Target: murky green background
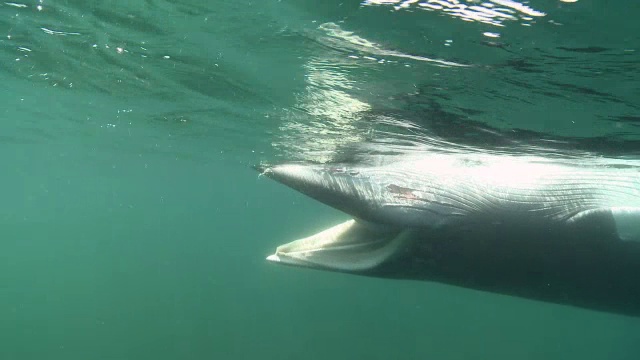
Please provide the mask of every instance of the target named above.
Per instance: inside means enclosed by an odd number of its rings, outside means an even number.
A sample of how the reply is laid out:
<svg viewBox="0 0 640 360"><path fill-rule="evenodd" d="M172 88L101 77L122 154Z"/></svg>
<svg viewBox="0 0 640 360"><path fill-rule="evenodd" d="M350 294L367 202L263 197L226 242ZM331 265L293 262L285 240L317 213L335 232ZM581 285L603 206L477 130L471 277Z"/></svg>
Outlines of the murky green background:
<svg viewBox="0 0 640 360"><path fill-rule="evenodd" d="M323 160L342 144L366 140L372 130L367 115L383 113L398 121L424 119L455 128L463 120L504 130L517 129L590 141L597 150L639 152L640 6L632 2L538 0L523 4L507 1L396 2L322 1L138 1L35 0L0 4L0 360L150 359L637 359L640 355L640 320L428 283L376 279L274 266L263 260L279 244L327 227L346 216L260 177L249 166L257 162L299 159Z"/></svg>

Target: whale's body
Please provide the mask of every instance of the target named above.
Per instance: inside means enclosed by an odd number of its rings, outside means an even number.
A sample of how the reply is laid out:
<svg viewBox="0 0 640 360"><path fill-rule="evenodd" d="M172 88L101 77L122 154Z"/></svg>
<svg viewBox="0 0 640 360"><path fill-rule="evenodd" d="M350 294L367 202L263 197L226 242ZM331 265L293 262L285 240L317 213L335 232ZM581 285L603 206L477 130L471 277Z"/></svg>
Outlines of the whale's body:
<svg viewBox="0 0 640 360"><path fill-rule="evenodd" d="M436 281L476 289L640 317L640 167L629 161L598 158L560 158L469 153L437 154L433 153L404 158L378 166L287 164L258 168L266 175L321 202L351 215L354 219L309 237L280 246L268 259L278 263L380 277Z"/></svg>

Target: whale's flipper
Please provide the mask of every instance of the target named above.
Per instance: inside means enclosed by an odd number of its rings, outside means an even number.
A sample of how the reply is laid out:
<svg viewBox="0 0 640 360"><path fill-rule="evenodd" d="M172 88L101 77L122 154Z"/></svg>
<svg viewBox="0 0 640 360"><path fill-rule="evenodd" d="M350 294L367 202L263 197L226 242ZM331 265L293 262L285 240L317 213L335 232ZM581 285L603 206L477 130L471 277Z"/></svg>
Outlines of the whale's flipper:
<svg viewBox="0 0 640 360"><path fill-rule="evenodd" d="M289 265L339 271L355 272L368 270L374 268L390 258L404 247L411 236L411 230L403 230L370 224L354 220L350 220L314 235L279 246L274 254L266 258L268 260Z"/></svg>
<svg viewBox="0 0 640 360"><path fill-rule="evenodd" d="M620 239L626 241L633 241L640 242L640 208L626 207L627 208L620 207L616 207L611 209L612 214L616 225L616 229Z"/></svg>

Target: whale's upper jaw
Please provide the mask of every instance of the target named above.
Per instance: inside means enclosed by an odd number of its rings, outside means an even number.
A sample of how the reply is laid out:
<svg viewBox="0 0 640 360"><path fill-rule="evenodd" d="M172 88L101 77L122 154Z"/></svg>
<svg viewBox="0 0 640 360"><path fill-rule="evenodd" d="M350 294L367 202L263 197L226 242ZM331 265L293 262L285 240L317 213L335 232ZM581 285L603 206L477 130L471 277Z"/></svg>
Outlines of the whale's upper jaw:
<svg viewBox="0 0 640 360"><path fill-rule="evenodd" d="M381 167L364 167L336 165L296 164L282 164L271 166L262 165L253 167L263 174L324 204L341 211L357 219L365 222L404 227L430 227L434 228L457 221L463 215L470 211L467 201L455 200L466 195L460 191L448 191L441 201L434 201L431 195L446 192L431 180L436 176L428 171L420 171L409 174L403 171ZM403 164L409 170L412 164Z"/></svg>
<svg viewBox="0 0 640 360"><path fill-rule="evenodd" d="M372 220L378 220L374 214L379 205L382 191L378 187L376 183L372 182L365 176L361 176L356 170L337 167L328 167L320 165L300 164L284 164L280 165L270 166L262 165L253 167L262 174L323 203L357 218Z"/></svg>

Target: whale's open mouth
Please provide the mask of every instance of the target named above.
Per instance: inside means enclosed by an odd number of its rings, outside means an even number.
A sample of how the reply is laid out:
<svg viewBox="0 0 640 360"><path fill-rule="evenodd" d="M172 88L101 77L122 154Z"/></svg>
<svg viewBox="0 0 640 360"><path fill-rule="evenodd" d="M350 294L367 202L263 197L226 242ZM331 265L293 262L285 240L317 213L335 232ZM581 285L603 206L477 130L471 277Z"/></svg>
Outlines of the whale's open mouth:
<svg viewBox="0 0 640 360"><path fill-rule="evenodd" d="M412 234L410 229L396 226L380 224L354 218L313 235L281 245L277 248L275 253L267 257L267 260L281 264L338 271L353 272L365 271L376 267L391 257L406 245ZM329 169L318 166L293 164L272 166L254 166L260 173L315 199L355 217L361 214L366 215L367 204L361 197L363 189L367 190L368 186L365 179L360 178L339 168Z"/></svg>
<svg viewBox="0 0 640 360"><path fill-rule="evenodd" d="M352 219L308 237L304 238L279 246L274 254L267 257L267 260L288 265L316 268L339 271L354 272L369 270L376 267L391 257L406 244L411 235L410 230L402 230L391 228L386 228L359 222Z"/></svg>

